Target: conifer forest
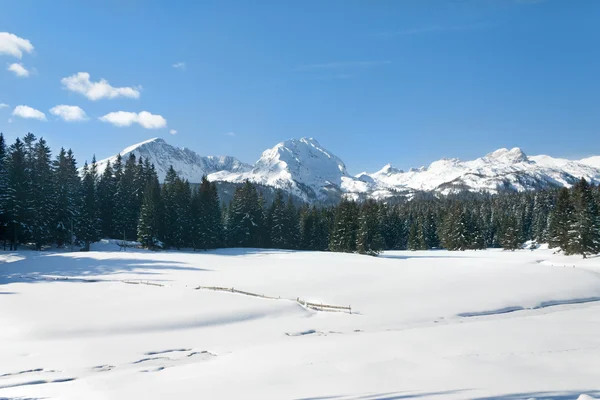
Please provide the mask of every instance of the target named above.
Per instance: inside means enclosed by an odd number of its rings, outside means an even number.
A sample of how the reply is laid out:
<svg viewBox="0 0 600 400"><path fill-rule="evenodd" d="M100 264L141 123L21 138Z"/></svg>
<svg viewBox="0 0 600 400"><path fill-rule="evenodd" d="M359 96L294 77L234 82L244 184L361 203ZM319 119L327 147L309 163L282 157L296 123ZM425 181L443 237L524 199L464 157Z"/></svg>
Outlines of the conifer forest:
<svg viewBox="0 0 600 400"><path fill-rule="evenodd" d="M345 199L335 206L297 204L281 190L276 191L273 202L267 204L253 183L247 181L237 187L229 204L220 201L215 183L204 178L198 186L182 180L172 167L161 184L153 164L132 154L126 160L119 157L100 174L94 158L79 168L73 151L61 149L54 157L44 139L30 133L8 145L0 134L0 243L4 249L16 250L22 244L41 250L51 246L64 247L76 245L85 251L102 238L113 238L138 242L149 249L186 248L201 250L228 247L265 248L346 252L374 255L389 249L425 250L429 249L472 250L489 248L520 249L526 243L532 245L544 243L566 254L577 254L586 257L600 252L600 188L582 179L571 187L522 192L508 191L495 194L464 192L445 196L421 195L404 201L389 203L372 200L357 202Z"/></svg>

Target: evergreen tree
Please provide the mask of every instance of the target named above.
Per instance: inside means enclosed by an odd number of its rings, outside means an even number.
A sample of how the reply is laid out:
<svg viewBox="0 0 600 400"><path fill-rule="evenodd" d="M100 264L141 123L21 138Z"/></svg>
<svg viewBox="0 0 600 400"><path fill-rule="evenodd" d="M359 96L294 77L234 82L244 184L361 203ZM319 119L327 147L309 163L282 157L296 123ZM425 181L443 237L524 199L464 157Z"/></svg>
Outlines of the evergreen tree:
<svg viewBox="0 0 600 400"><path fill-rule="evenodd" d="M98 200L99 216L101 223L101 235L107 238L111 237L115 232L115 216L116 212L115 203L117 188L117 183L115 179L113 168L109 160L98 183Z"/></svg>
<svg viewBox="0 0 600 400"><path fill-rule="evenodd" d="M8 224L8 228L10 232L11 246L11 250L17 250L18 245L23 239L29 228L28 224L30 212L29 206L31 195L31 184L26 165L26 152L24 144L18 137L14 144L10 146L6 163L7 177L7 189L5 199L5 218Z"/></svg>
<svg viewBox="0 0 600 400"><path fill-rule="evenodd" d="M513 214L509 214L504 217L501 232L501 242L503 249L513 251L517 249L521 248L522 242L521 235L521 231L522 227L519 223L519 219Z"/></svg>
<svg viewBox="0 0 600 400"><path fill-rule="evenodd" d="M571 197L568 189L564 188L560 189L554 209L550 215L549 234L549 248L559 248L565 251L568 249L569 241L569 234L573 218L573 207L571 201Z"/></svg>
<svg viewBox="0 0 600 400"><path fill-rule="evenodd" d="M333 227L330 239L329 247L331 251L340 252L355 252L356 250L358 223L358 205L353 201L343 199L336 208L333 223Z"/></svg>
<svg viewBox="0 0 600 400"><path fill-rule="evenodd" d="M573 188L572 201L574 206L568 234L568 242L566 250L567 254L580 254L584 257L600 252L600 221L590 185L582 178Z"/></svg>
<svg viewBox="0 0 600 400"><path fill-rule="evenodd" d="M3 135L0 131L0 239L4 244L4 249L6 249L6 242L8 239L8 214L7 210L8 192L8 182L7 159L7 150L5 140Z"/></svg>
<svg viewBox="0 0 600 400"><path fill-rule="evenodd" d="M356 249L358 253L376 256L383 250L385 245L383 237L381 234L381 228L379 224L379 205L373 200L367 200L361 207L358 219L358 231L356 235Z"/></svg>
<svg viewBox="0 0 600 400"><path fill-rule="evenodd" d="M81 187L81 205L77 227L76 226L77 237L83 244L83 251L89 251L91 243L97 242L100 238L99 213L97 206L97 195L96 191L97 179L97 172L94 158L91 167L85 162L83 169L83 177Z"/></svg>
<svg viewBox="0 0 600 400"><path fill-rule="evenodd" d="M138 235L138 240L145 248L155 248L158 243L158 239L161 215L160 214L160 187L158 178L155 173L147 182L144 192L142 205L137 229Z"/></svg>
<svg viewBox="0 0 600 400"><path fill-rule="evenodd" d="M136 177L138 166L135 155L131 153L124 166L121 173L118 172L120 168L117 161L115 172L117 179L115 205L115 224L116 234L119 238L123 237L127 240L135 240L137 236L137 228L139 205L137 196Z"/></svg>
<svg viewBox="0 0 600 400"><path fill-rule="evenodd" d="M54 174L53 186L55 195L53 231L54 241L59 247L72 242L72 232L79 214L81 189L81 181L77 171L76 162L72 151L65 152L62 148L53 164Z"/></svg>
<svg viewBox="0 0 600 400"><path fill-rule="evenodd" d="M237 247L256 247L260 242L260 233L262 221L262 210L260 205L258 193L255 186L247 180L246 180L242 186L236 189L228 211L227 225L228 241L230 246Z"/></svg>
<svg viewBox="0 0 600 400"><path fill-rule="evenodd" d="M284 211L284 239L285 239L283 248L288 249L294 249L298 248L299 243L300 239L300 230L298 210L293 203L291 195L289 196Z"/></svg>
<svg viewBox="0 0 600 400"><path fill-rule="evenodd" d="M163 210L160 228L160 238L166 247L170 247L175 246L177 233L177 216L176 191L175 187L177 182L179 179L172 165L167 172L164 183L161 189L161 202Z"/></svg>
<svg viewBox="0 0 600 400"><path fill-rule="evenodd" d="M51 162L51 151L42 137L34 146L33 150L34 154L31 183L32 187L31 193L32 209L33 214L32 223L32 238L35 244L36 249L40 250L42 246L50 242L52 235L52 231L51 227L53 220L53 202L56 198L52 186L53 178L53 174Z"/></svg>
<svg viewBox="0 0 600 400"><path fill-rule="evenodd" d="M274 200L268 212L268 219L270 227L270 245L274 248L282 249L286 248L287 243L286 232L286 211L283 199L283 193L280 189L276 191Z"/></svg>

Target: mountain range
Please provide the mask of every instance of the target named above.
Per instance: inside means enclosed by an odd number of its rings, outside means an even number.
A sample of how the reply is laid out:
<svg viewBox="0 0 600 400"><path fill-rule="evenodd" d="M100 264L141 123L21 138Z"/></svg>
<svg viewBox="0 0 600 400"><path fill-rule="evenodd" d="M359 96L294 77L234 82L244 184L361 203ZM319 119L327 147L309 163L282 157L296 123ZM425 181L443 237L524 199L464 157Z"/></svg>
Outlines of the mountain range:
<svg viewBox="0 0 600 400"><path fill-rule="evenodd" d="M529 190L553 187L568 187L582 177L596 184L600 183L600 156L576 160L570 160L543 155L528 156L518 148L508 149L503 148L471 161L464 161L454 158L446 158L433 162L428 166L404 172L388 164L375 173L364 172L354 176L349 174L344 162L312 138L288 139L264 151L258 161L251 165L230 156L201 156L190 149L171 146L164 139L154 138L126 148L120 154L125 157L131 153L149 159L154 165L162 181L171 164L180 176L192 183L199 183L203 175L207 175L210 180L222 183L228 187L249 180L267 188L281 189L303 201L326 203L338 201L343 195L357 200L372 198L383 200L400 197L411 197L419 192L446 194L464 191L496 193L503 190ZM116 155L97 162L100 174L109 162L114 163Z"/></svg>

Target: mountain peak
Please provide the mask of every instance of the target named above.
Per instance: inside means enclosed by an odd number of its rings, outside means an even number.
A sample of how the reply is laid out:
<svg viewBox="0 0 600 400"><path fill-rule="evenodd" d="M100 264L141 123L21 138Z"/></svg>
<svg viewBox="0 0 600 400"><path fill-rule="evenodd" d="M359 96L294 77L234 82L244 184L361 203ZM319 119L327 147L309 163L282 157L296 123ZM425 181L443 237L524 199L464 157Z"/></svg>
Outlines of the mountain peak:
<svg viewBox="0 0 600 400"><path fill-rule="evenodd" d="M403 173L403 171L397 168L393 167L391 163L387 163L382 169L375 173L377 174L381 174L390 175L399 173Z"/></svg>
<svg viewBox="0 0 600 400"><path fill-rule="evenodd" d="M515 147L509 150L506 148L502 148L495 151L487 154L484 158L484 160L492 162L500 162L512 164L522 162L528 161L528 158L524 152L518 147Z"/></svg>
<svg viewBox="0 0 600 400"><path fill-rule="evenodd" d="M120 152L120 154L124 154L129 153L141 147L152 143L163 144L167 144L162 138L156 137L138 143L130 146L124 149Z"/></svg>

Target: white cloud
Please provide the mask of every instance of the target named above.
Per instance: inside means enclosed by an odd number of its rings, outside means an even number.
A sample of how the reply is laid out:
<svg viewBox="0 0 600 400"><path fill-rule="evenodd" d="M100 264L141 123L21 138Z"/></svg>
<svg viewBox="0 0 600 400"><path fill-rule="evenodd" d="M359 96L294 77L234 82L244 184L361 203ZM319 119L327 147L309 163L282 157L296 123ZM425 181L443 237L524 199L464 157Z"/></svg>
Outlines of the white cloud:
<svg viewBox="0 0 600 400"><path fill-rule="evenodd" d="M184 62L178 62L173 64L172 63L172 67L176 69L182 69L182 70L186 69L186 63Z"/></svg>
<svg viewBox="0 0 600 400"><path fill-rule="evenodd" d="M26 119L36 119L44 121L47 119L44 113L38 110L25 105L19 105L13 110L12 115L15 116Z"/></svg>
<svg viewBox="0 0 600 400"><path fill-rule="evenodd" d="M8 108L9 106L8 104L4 103L0 103L0 109L4 108Z"/></svg>
<svg viewBox="0 0 600 400"><path fill-rule="evenodd" d="M226 135L231 137L235 137L237 135L233 132L227 132Z"/></svg>
<svg viewBox="0 0 600 400"><path fill-rule="evenodd" d="M173 129L172 129L168 132L172 135L173 135L177 134L177 130Z"/></svg>
<svg viewBox="0 0 600 400"><path fill-rule="evenodd" d="M16 76L21 77L28 77L30 73L30 71L25 68L21 63L14 63L8 66L7 70L8 70L14 73L15 73Z"/></svg>
<svg viewBox="0 0 600 400"><path fill-rule="evenodd" d="M61 118L65 121L69 122L78 121L84 121L88 119L88 118L84 110L77 106L63 105L58 105L50 109L50 113Z"/></svg>
<svg viewBox="0 0 600 400"><path fill-rule="evenodd" d="M23 52L30 53L34 50L34 47L29 40L24 39L17 36L13 34L6 32L0 32L0 55L10 55L21 59L23 55Z"/></svg>
<svg viewBox="0 0 600 400"><path fill-rule="evenodd" d="M90 74L86 72L79 72L71 76L60 79L64 88L73 92L79 93L91 100L97 100L105 98L109 98L110 99L119 97L138 98L140 97L140 91L141 87L113 87L104 78L97 82L92 82L90 79Z"/></svg>
<svg viewBox="0 0 600 400"><path fill-rule="evenodd" d="M119 127L126 127L136 123L147 129L157 129L164 128L168 125L166 119L160 115L156 115L145 111L138 113L132 112L118 111L116 112L112 112L104 116L99 118L102 122L107 122Z"/></svg>

